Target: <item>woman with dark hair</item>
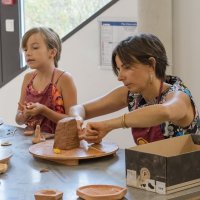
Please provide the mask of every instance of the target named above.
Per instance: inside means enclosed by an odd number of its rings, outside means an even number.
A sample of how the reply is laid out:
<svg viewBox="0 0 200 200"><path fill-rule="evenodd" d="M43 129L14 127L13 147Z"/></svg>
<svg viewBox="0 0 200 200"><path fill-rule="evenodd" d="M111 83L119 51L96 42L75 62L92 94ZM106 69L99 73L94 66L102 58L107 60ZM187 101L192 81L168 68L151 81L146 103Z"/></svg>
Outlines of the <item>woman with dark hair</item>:
<svg viewBox="0 0 200 200"><path fill-rule="evenodd" d="M131 128L134 140L136 144L142 144L176 136L192 133L194 134L198 132L198 127L199 115L190 91L188 89L178 77L172 76L166 76L165 74L168 63L165 49L162 43L155 35L149 34L142 34L131 37L129 37L118 44L114 50L112 56L112 66L114 72L123 85L115 89L104 96L84 104L71 107L70 112L70 116L75 116L78 122L78 128L80 132L80 138L83 138L89 142L93 142L97 143L101 141L104 136L114 129L121 128ZM130 112L118 117L100 122L88 122L85 129L81 128L83 120L114 112L127 106Z"/></svg>

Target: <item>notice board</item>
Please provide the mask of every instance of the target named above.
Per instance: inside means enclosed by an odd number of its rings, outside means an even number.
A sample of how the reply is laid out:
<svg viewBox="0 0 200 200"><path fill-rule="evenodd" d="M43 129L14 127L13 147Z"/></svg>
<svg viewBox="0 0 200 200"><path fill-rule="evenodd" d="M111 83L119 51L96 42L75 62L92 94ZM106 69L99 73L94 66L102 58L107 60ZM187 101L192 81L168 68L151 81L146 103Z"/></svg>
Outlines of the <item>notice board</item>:
<svg viewBox="0 0 200 200"><path fill-rule="evenodd" d="M125 39L129 36L133 36L136 33L137 23L136 21L124 21L126 20L118 21L109 21L103 20L105 21L100 21L100 55L100 64L101 68L106 68L111 69L111 60L112 52L116 45L121 41Z"/></svg>

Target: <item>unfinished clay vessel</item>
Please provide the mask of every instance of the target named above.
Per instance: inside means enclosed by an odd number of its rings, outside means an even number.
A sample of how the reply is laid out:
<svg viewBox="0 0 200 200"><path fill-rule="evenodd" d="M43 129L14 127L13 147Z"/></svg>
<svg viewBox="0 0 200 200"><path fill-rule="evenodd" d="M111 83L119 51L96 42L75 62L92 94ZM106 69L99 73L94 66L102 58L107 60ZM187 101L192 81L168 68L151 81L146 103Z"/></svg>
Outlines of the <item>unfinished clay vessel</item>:
<svg viewBox="0 0 200 200"><path fill-rule="evenodd" d="M79 147L80 143L78 136L77 123L75 119L71 117L69 118L65 118L59 121L56 128L55 134L55 138L53 148L55 148L63 150L67 150Z"/></svg>
<svg viewBox="0 0 200 200"><path fill-rule="evenodd" d="M63 195L63 193L59 191L55 190L51 190L47 189L45 190L41 190L37 192L34 194L35 198L35 200L61 200Z"/></svg>

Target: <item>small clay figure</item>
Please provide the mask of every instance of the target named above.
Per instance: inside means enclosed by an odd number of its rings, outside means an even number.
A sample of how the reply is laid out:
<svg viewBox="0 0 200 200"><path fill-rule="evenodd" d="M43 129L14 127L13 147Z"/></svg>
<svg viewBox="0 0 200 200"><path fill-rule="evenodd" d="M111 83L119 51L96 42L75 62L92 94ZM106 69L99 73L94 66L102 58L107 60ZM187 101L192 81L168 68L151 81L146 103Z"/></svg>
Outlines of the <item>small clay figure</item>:
<svg viewBox="0 0 200 200"><path fill-rule="evenodd" d="M34 144L38 143L46 141L45 140L45 139L42 135L41 137L40 125L37 125L35 130L35 134L33 138L32 139L32 143Z"/></svg>

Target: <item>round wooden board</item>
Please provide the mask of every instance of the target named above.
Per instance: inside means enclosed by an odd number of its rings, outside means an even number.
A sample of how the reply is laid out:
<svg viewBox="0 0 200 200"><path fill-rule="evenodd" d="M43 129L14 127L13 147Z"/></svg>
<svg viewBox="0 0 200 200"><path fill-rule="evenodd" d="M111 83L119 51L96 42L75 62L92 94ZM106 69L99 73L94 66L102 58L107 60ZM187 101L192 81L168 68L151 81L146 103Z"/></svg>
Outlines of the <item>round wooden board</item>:
<svg viewBox="0 0 200 200"><path fill-rule="evenodd" d="M7 164L9 160L12 155L12 151L8 149L0 149L0 163L4 163Z"/></svg>
<svg viewBox="0 0 200 200"><path fill-rule="evenodd" d="M32 145L29 149L29 152L35 157L44 159L56 162L67 165L78 165L79 160L84 159L90 159L114 154L118 149L118 147L116 144L107 142L102 142L99 144L89 144L85 141L82 140L80 143L80 147L69 150L61 150L61 153L57 154L53 151L53 148L54 140L47 140L47 141Z"/></svg>

